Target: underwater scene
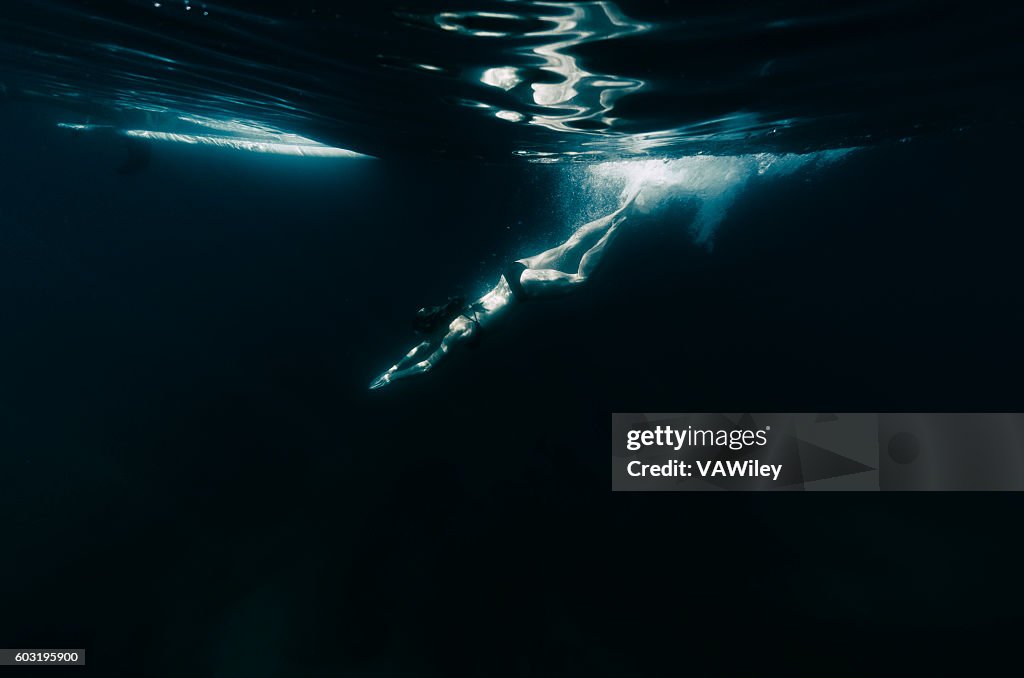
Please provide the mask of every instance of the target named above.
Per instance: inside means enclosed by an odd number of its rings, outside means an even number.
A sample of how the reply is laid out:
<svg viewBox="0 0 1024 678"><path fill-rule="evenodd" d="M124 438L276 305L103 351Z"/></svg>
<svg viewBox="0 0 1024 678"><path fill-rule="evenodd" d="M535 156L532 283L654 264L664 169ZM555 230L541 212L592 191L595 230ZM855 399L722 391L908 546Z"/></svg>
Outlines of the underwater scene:
<svg viewBox="0 0 1024 678"><path fill-rule="evenodd" d="M0 6L0 366L0 648L84 648L88 664L47 671L108 676L656 676L818 671L862 675L905 653L923 670L1011 643L1022 627L1021 494L611 493L607 454L613 412L1024 412L1020 192L1024 89L1023 8L1012 4L898 0L752 2L464 0L445 2L24 0Z"/></svg>

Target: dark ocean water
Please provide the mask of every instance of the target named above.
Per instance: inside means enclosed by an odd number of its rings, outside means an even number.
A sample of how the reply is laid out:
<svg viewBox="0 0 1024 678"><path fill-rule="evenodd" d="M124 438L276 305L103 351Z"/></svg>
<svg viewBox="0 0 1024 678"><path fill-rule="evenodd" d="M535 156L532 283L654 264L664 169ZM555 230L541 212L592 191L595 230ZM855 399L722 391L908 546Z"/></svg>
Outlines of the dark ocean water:
<svg viewBox="0 0 1024 678"><path fill-rule="evenodd" d="M853 674L894 668L897 656L924 668L988 659L1016 642L1023 608L1020 495L610 494L607 460L611 411L1024 411L1019 218L1021 86L1020 10L999 5L926 2L717 4L698 9L682 3L271 3L23 2L0 8L0 122L3 156L0 250L0 647L87 647L89 667L68 674L171 676L633 676L815 670ZM658 199L618 239L590 284L575 295L525 308L498 333L422 378L370 393L365 385L412 344L411 313L452 293L479 294L509 259L553 245L583 221L607 211L637 164L657 160ZM377 159L342 157L326 149L348 149Z"/></svg>

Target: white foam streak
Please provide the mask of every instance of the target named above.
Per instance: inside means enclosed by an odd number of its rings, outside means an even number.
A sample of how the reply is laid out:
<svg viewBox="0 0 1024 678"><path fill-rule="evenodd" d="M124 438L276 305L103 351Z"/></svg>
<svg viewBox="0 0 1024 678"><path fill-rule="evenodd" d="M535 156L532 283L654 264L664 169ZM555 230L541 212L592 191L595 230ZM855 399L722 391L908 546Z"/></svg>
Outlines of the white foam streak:
<svg viewBox="0 0 1024 678"><path fill-rule="evenodd" d="M589 168L589 182L592 193L610 195L627 195L639 189L635 204L641 212L650 213L676 201L695 202L696 214L690 227L697 242L708 243L741 191L752 179L786 176L804 168L819 167L835 162L854 149L840 149L806 154L759 154L740 156L694 156L671 160L636 160L599 163Z"/></svg>
<svg viewBox="0 0 1024 678"><path fill-rule="evenodd" d="M315 142L301 143L224 136L175 133L132 129L123 132L126 136L161 141L165 141L196 145L209 145L253 152L310 157L330 157L363 158L371 157L350 150L323 145Z"/></svg>

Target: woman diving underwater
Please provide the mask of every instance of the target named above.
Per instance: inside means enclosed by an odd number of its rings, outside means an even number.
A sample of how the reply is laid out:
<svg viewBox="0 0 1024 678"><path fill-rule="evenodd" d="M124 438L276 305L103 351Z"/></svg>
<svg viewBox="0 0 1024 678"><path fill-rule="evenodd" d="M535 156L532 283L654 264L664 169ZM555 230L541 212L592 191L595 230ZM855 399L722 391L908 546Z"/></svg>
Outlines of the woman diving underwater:
<svg viewBox="0 0 1024 678"><path fill-rule="evenodd" d="M400 360L370 384L370 390L381 388L397 380L428 372L457 346L475 344L482 332L488 329L512 307L527 300L557 295L571 291L586 282L599 263L607 247L635 201L639 189L635 189L615 212L581 226L562 244L533 256L517 260L505 269L497 284L479 299L467 304L461 298L453 298L441 306L420 309L413 324L417 332L431 336L413 348ZM575 272L565 272L557 268L560 262L579 252L589 241L594 243L582 254Z"/></svg>

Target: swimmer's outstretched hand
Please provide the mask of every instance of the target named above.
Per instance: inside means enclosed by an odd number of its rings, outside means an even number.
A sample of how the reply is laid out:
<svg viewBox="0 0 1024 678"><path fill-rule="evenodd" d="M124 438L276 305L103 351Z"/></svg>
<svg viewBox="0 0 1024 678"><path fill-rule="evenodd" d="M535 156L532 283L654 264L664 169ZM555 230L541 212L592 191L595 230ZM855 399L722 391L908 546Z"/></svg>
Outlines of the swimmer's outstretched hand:
<svg viewBox="0 0 1024 678"><path fill-rule="evenodd" d="M392 368L386 372L377 377L369 386L369 390L375 390L381 388L391 383L391 375L395 370Z"/></svg>

